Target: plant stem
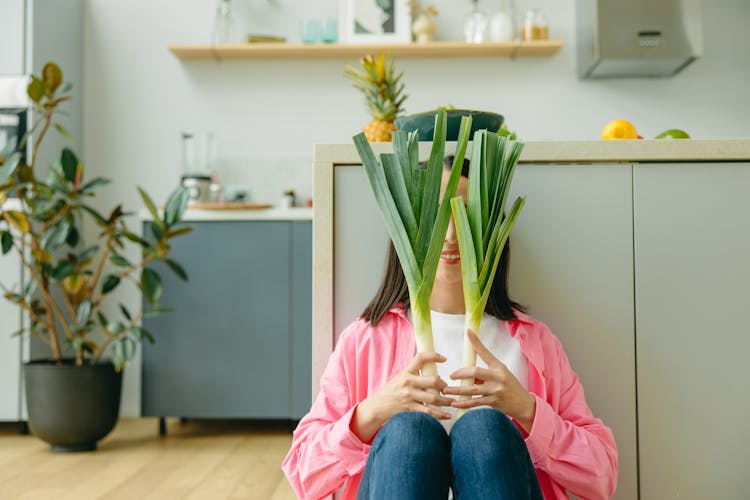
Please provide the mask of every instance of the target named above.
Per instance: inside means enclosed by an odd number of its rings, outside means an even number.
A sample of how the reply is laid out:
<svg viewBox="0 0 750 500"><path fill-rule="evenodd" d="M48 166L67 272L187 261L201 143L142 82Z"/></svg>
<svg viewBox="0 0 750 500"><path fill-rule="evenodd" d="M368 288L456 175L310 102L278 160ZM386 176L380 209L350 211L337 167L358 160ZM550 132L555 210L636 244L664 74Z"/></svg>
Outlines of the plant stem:
<svg viewBox="0 0 750 500"><path fill-rule="evenodd" d="M429 303L424 304L410 301L412 305L415 339L416 340L417 352L434 352L434 345L432 333ZM424 365L421 371L423 375L437 375L437 368L435 363L429 363Z"/></svg>
<svg viewBox="0 0 750 500"><path fill-rule="evenodd" d="M121 280L129 276L129 274L138 269L145 267L145 265L154 259L154 256L149 256L139 263L131 266L117 275ZM97 307L104 298L104 294L101 292L97 299L93 302L93 306Z"/></svg>
<svg viewBox="0 0 750 500"><path fill-rule="evenodd" d="M480 332L480 327L483 309L478 315L473 315L468 313L469 307L467 303L467 313L465 317L465 326L463 348L462 357L463 367L474 367L476 364L476 353L468 337L469 330L473 331L478 337ZM474 384L476 380L470 379L461 379L461 387L470 386ZM457 410L456 417L461 417L467 410L462 408ZM465 395L461 395L458 400L466 400L471 399L471 396Z"/></svg>
<svg viewBox="0 0 750 500"><path fill-rule="evenodd" d="M113 235L114 228L110 227L107 237L106 243L102 250L99 261L97 265L96 270L92 278L91 283L89 289L89 296L93 296L94 291L102 274L105 263L108 256L111 251L111 247L110 247Z"/></svg>
<svg viewBox="0 0 750 500"><path fill-rule="evenodd" d="M61 353L53 313L50 307L49 303L52 299L46 294L43 286L44 282L30 263L26 259L22 248L14 243L14 247L18 253L21 261L24 267L29 270L34 280L37 282L37 286L42 293L42 296L46 306L46 313L47 321L39 321L46 326L48 331L48 344L52 350L55 361L60 361L61 357Z"/></svg>
<svg viewBox="0 0 750 500"><path fill-rule="evenodd" d="M70 206L66 204L64 208L59 212L51 219L45 222L39 230L39 234L43 234L55 223L67 214L70 210Z"/></svg>
<svg viewBox="0 0 750 500"><path fill-rule="evenodd" d="M47 132L51 124L52 115L54 110L51 109L45 113L44 118L44 124L43 128L34 144L32 155L31 164L32 170L34 168L38 151L43 139Z"/></svg>
<svg viewBox="0 0 750 500"><path fill-rule="evenodd" d="M42 324L46 324L46 322L40 318L29 304L24 300L16 303L23 309L26 310L29 315L34 318L37 322ZM40 333L30 328L28 331L38 339L49 346L50 344L49 340ZM10 293L10 290L0 283L0 287L4 293Z"/></svg>
<svg viewBox="0 0 750 500"><path fill-rule="evenodd" d="M90 363L91 365L95 365L109 346L116 338L116 336L105 330L105 333L108 337L106 341L101 344L95 353L92 357Z"/></svg>

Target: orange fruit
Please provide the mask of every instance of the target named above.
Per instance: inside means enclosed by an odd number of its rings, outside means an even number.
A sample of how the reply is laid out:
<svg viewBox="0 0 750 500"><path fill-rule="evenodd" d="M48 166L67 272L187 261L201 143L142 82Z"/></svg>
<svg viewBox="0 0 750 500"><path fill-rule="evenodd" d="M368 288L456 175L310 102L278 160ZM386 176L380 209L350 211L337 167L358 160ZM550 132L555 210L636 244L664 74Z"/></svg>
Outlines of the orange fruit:
<svg viewBox="0 0 750 500"><path fill-rule="evenodd" d="M606 140L617 139L637 139L638 135L637 131L633 124L625 120L618 119L610 122L605 126L602 132L602 139Z"/></svg>

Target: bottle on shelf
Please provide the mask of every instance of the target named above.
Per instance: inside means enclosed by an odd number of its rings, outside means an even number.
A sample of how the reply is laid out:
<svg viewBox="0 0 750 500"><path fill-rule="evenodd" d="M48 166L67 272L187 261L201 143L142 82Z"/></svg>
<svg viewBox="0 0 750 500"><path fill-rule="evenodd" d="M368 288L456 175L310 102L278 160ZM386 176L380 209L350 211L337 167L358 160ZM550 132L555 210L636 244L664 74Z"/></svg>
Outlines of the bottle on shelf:
<svg viewBox="0 0 750 500"><path fill-rule="evenodd" d="M231 0L219 0L214 29L212 42L215 44L220 44L233 43L237 41L235 38L235 20L231 10Z"/></svg>
<svg viewBox="0 0 750 500"><path fill-rule="evenodd" d="M486 14L479 9L479 4L478 0L472 0L472 8L464 20L464 37L466 42L471 43L481 43L487 40L487 34L488 20Z"/></svg>
<svg viewBox="0 0 750 500"><path fill-rule="evenodd" d="M500 0L500 8L492 17L490 21L490 41L510 41L516 38L516 34L514 9L511 0Z"/></svg>
<svg viewBox="0 0 750 500"><path fill-rule="evenodd" d="M527 10L521 30L520 37L522 41L541 40L547 40L549 37L549 31L546 18L541 10L537 9L532 9L528 11Z"/></svg>

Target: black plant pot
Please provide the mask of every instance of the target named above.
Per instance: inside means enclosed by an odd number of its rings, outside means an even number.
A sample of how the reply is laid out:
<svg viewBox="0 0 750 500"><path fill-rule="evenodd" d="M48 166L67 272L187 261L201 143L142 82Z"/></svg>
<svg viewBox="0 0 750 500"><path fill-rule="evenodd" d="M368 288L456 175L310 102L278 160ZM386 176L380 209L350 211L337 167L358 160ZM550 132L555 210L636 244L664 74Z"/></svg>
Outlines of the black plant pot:
<svg viewBox="0 0 750 500"><path fill-rule="evenodd" d="M113 429L118 417L122 382L121 372L116 372L111 364L85 365L77 368L72 360L64 360L60 365L46 361L32 361L24 366L29 426L33 434L50 444L54 452L87 451L96 450L97 442Z"/></svg>

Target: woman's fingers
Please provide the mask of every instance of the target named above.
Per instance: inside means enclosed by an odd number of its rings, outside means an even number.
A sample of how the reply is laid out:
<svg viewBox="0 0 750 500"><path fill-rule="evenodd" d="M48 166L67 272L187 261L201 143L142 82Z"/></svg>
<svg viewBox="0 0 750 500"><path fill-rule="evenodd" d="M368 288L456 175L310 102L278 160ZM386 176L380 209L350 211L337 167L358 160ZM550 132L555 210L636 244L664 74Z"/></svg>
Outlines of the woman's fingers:
<svg viewBox="0 0 750 500"><path fill-rule="evenodd" d="M428 352L420 352L414 357L412 361L407 368L408 372L414 374L418 374L425 364L432 362L437 363L445 362L446 358L438 353Z"/></svg>
<svg viewBox="0 0 750 500"><path fill-rule="evenodd" d="M474 349L478 356L486 363L488 367L495 367L499 364L502 364L483 344L475 333L471 330L467 330L466 334Z"/></svg>
<svg viewBox="0 0 750 500"><path fill-rule="evenodd" d="M479 367L473 366L475 367L466 367L458 369L450 375L450 378L454 380L463 379L472 379L493 380L498 380L499 376L497 371L486 368Z"/></svg>
<svg viewBox="0 0 750 500"><path fill-rule="evenodd" d="M481 397L473 398L461 400L454 400L451 404L452 407L465 409L468 408L473 408L479 406L493 406L496 401L496 396L483 396Z"/></svg>
<svg viewBox="0 0 750 500"><path fill-rule="evenodd" d="M415 403L411 409L413 411L419 411L430 415L437 419L442 420L449 419L453 416L449 413L435 409L423 404Z"/></svg>
<svg viewBox="0 0 750 500"><path fill-rule="evenodd" d="M450 406L454 399L442 396L428 391L415 389L412 393L412 397L415 402L438 406Z"/></svg>
<svg viewBox="0 0 750 500"><path fill-rule="evenodd" d="M423 389L428 389L432 388L437 390L438 392L442 392L445 387L447 387L447 383L440 378L440 377L436 375L430 376L412 376L410 380L411 384L415 387Z"/></svg>
<svg viewBox="0 0 750 500"><path fill-rule="evenodd" d="M481 395L485 394L486 391L487 390L480 385L474 384L475 385L463 386L450 386L445 388L443 392L446 394L457 395L461 396L464 395L472 396Z"/></svg>

